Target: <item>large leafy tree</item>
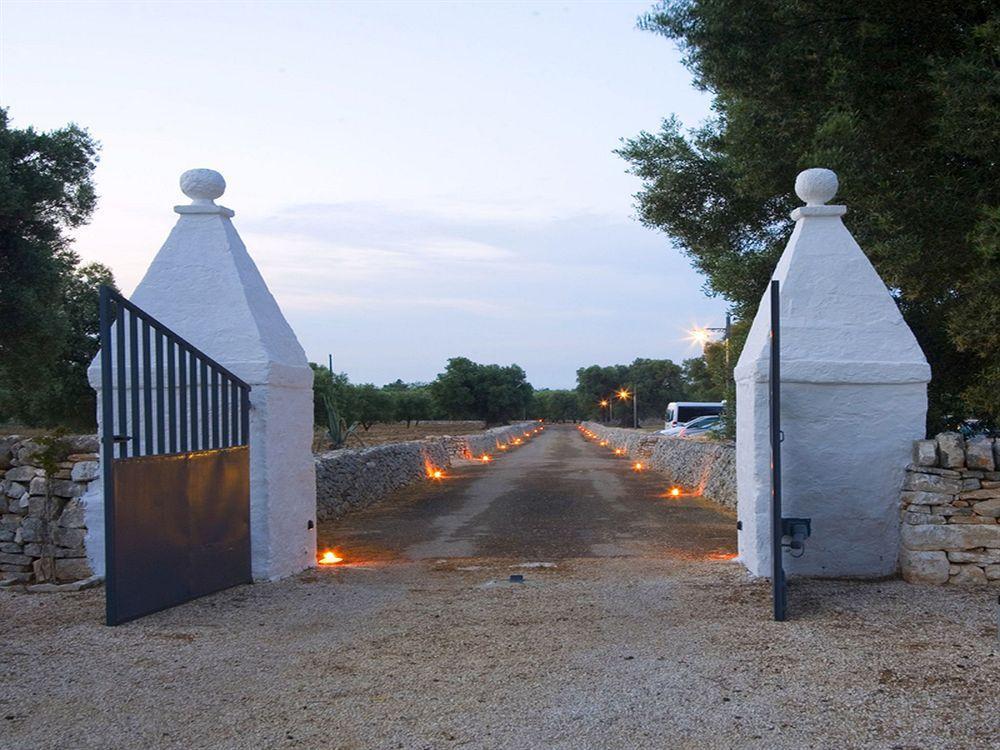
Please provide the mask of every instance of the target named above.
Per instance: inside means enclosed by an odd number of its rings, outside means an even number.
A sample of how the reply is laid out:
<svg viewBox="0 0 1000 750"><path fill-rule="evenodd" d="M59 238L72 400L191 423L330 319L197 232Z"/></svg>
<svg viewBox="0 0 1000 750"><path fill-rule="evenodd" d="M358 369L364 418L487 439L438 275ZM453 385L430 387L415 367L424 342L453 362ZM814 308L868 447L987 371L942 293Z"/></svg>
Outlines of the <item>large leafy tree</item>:
<svg viewBox="0 0 1000 750"><path fill-rule="evenodd" d="M581 404L590 416L600 418L607 415L599 402L610 399L614 400L613 411L616 420L623 424L632 424L633 409L630 398L627 403L614 396L617 391L624 389L632 393L638 391L638 414L640 419L662 416L668 402L685 399L690 385L685 381L683 368L670 360L659 360L638 358L629 365L591 366L577 369L577 392Z"/></svg>
<svg viewBox="0 0 1000 750"><path fill-rule="evenodd" d="M996 419L1000 414L1000 182L997 157L1000 126L1000 6L976 0L914 4L908 0L769 0L749 4L738 0L670 0L655 7L639 25L678 42L697 85L713 94L714 119L688 133L671 117L657 133L640 133L619 150L645 185L637 197L641 221L667 232L706 277L709 291L724 296L743 320L751 318L791 228L788 212L796 205L791 189L797 171L812 166L832 167L840 176L842 200L849 205L848 224L895 297L932 364L930 428L973 414Z"/></svg>
<svg viewBox="0 0 1000 750"><path fill-rule="evenodd" d="M465 357L449 358L445 372L440 374L430 387L435 403L451 418L470 418L483 420L489 424L497 424L523 417L528 409L533 391L523 369L515 364L507 366L479 364Z"/></svg>
<svg viewBox="0 0 1000 750"><path fill-rule="evenodd" d="M95 397L86 380L86 368L98 349L97 288L102 283L113 284L110 270L99 264L82 265L70 246L72 230L88 222L97 201L92 178L97 161L98 145L85 130L73 124L50 132L11 128L7 109L0 109L0 332L0 420L14 419L32 424L86 427L94 425Z"/></svg>

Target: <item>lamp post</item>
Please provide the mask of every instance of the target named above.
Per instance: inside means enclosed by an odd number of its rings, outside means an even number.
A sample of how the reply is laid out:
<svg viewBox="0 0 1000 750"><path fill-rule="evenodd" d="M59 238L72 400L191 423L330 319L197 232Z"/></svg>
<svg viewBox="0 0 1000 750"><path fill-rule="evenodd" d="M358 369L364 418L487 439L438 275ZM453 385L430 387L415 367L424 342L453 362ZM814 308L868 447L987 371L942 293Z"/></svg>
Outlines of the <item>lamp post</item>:
<svg viewBox="0 0 1000 750"><path fill-rule="evenodd" d="M730 349L731 327L731 314L727 311L726 318L726 322L724 327L705 327L695 329L689 332L691 340L701 344L704 352L704 347L710 340L712 333L722 333L725 346L725 354L727 369L730 370Z"/></svg>
<svg viewBox="0 0 1000 750"><path fill-rule="evenodd" d="M599 404L602 408L607 408L611 405L607 399L604 399L599 402ZM607 419L607 423L610 423L610 412L609 415Z"/></svg>

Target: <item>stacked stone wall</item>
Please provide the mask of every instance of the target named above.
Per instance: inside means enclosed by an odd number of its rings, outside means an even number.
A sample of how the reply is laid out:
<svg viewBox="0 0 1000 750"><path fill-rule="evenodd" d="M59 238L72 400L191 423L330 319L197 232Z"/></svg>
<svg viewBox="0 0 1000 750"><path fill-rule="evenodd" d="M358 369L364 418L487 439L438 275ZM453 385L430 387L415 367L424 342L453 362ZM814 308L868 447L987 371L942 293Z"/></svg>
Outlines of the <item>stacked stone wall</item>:
<svg viewBox="0 0 1000 750"><path fill-rule="evenodd" d="M68 582L89 578L91 574L85 547L87 531L82 497L90 484L100 477L97 436L75 436L58 439L51 450L41 441L14 436L0 438L0 574L0 580L10 583ZM50 477L43 465L44 454L50 454L54 470Z"/></svg>
<svg viewBox="0 0 1000 750"><path fill-rule="evenodd" d="M914 441L913 462L908 466L901 494L902 539L900 564L904 579L913 582L943 584L1000 584L1000 440L982 436L966 439L957 432L941 433L935 439Z"/></svg>
<svg viewBox="0 0 1000 750"><path fill-rule="evenodd" d="M634 430L611 427L592 422L587 422L583 425L602 440L607 440L611 448L622 448L629 457L646 463L649 468L665 475L671 484L680 487L686 492L694 492L729 509L736 509L736 462L735 444L730 441L716 441L673 437Z"/></svg>
<svg viewBox="0 0 1000 750"><path fill-rule="evenodd" d="M524 422L460 436L429 437L423 440L388 444L360 449L343 449L320 454L315 457L317 490L317 519L330 520L380 501L398 489L418 481L426 480L428 469L447 469L457 462L486 454L496 454L500 445L507 445L516 438L524 436L536 423Z"/></svg>

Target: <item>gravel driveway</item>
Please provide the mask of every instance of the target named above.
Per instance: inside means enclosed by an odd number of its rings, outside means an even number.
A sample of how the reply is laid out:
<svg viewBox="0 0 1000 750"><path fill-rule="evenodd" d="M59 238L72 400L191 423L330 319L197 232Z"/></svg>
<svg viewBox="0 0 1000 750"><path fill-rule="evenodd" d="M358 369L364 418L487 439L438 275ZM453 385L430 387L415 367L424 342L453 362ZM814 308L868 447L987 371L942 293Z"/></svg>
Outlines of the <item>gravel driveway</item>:
<svg viewBox="0 0 1000 750"><path fill-rule="evenodd" d="M656 479L629 474L625 464L595 454L582 473L583 456L568 443L551 440L531 445L476 474L459 472L446 487L416 489L320 533L348 544L352 565L307 572L290 580L240 587L116 628L103 627L103 590L49 596L0 591L4 673L0 691L0 747L22 750L106 748L702 748L996 748L1000 726L1000 642L996 637L995 593L985 589L915 587L897 580L874 583L822 581L792 582L792 621L771 622L768 583L748 580L738 565L724 558L731 547L731 519L692 499L690 506L652 505ZM545 486L547 512L493 486L505 470L513 487L533 460ZM562 470L574 478L565 484L578 506L554 494ZM524 574L524 583L509 583L511 573Z"/></svg>

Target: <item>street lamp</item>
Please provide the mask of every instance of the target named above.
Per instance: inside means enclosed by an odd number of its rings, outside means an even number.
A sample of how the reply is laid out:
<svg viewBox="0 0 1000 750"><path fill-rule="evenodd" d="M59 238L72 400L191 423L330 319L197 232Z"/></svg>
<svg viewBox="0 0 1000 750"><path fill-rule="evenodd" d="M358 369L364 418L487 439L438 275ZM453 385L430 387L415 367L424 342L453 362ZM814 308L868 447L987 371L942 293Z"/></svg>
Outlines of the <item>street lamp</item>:
<svg viewBox="0 0 1000 750"><path fill-rule="evenodd" d="M606 399L602 399L599 403L599 404L602 408L608 408L609 406L609 401ZM608 422L610 423L610 414L607 421Z"/></svg>
<svg viewBox="0 0 1000 750"><path fill-rule="evenodd" d="M633 404L633 427L637 429L638 425L637 408L637 386L634 384L631 392L625 387L620 388L616 394L619 400L626 401L631 397Z"/></svg>
<svg viewBox="0 0 1000 750"><path fill-rule="evenodd" d="M713 334L723 333L722 341L725 343L725 353L727 370L729 370L730 362L731 315L727 311L725 327L704 327L692 329L688 333L690 338L693 342L701 345L703 350L705 345L710 342Z"/></svg>

